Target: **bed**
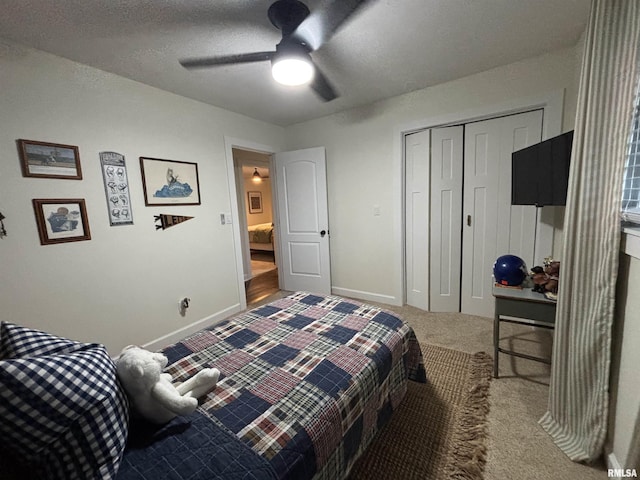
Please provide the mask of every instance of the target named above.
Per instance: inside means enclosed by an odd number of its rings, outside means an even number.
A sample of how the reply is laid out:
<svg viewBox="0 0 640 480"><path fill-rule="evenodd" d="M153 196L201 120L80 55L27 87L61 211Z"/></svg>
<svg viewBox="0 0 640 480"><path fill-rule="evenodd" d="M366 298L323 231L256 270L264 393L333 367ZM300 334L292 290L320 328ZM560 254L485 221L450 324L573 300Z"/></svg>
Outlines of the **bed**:
<svg viewBox="0 0 640 480"><path fill-rule="evenodd" d="M270 221L269 223L265 223L248 226L249 240L251 250L274 252L273 237L273 225Z"/></svg>
<svg viewBox="0 0 640 480"><path fill-rule="evenodd" d="M390 417L405 395L408 380L426 381L421 350L412 329L391 312L348 299L299 292L241 314L162 349L169 359L167 370L177 383L183 381L205 366L218 367L221 376L215 389L200 399L200 405L194 414L177 418L162 426L151 425L131 414L127 422L119 421L127 427L127 443L124 449L121 435L110 445L111 459L103 460L95 477L86 471L74 477L68 470L61 476L50 475L43 478L190 479L239 480L262 479L338 479L346 477L355 461ZM116 392L118 401L116 412L121 412L121 392Z"/></svg>

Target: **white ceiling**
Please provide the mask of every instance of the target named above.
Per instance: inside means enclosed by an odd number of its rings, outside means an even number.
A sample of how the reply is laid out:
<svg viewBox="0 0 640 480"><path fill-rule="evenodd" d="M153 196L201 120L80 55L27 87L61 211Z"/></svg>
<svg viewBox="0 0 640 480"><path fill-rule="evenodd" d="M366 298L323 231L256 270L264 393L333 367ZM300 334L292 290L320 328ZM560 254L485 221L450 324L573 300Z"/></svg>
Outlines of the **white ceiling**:
<svg viewBox="0 0 640 480"><path fill-rule="evenodd" d="M533 56L575 45L587 23L590 0L372 0L344 25L328 43L311 55L341 95L337 100L324 104L308 87L283 87L271 79L269 62L236 65L189 71L179 65L178 59L193 57L272 50L280 39L280 32L268 21L266 12L273 0L0 0L0 37L42 50L184 96L271 123L286 126L448 81ZM323 0L305 0L312 11L323 4Z"/></svg>

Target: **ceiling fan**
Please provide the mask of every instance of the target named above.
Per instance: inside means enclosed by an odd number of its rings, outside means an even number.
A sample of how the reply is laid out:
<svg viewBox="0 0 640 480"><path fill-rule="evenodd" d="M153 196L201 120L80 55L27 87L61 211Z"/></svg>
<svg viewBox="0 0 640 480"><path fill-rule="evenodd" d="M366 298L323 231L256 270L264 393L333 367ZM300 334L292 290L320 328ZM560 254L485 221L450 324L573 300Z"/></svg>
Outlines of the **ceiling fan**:
<svg viewBox="0 0 640 480"><path fill-rule="evenodd" d="M312 61L310 53L318 49L329 40L347 19L359 8L370 0L330 0L323 9L311 13L307 6L299 0L277 0L269 8L267 14L272 24L282 32L282 40L276 46L274 51L267 51L180 60L180 64L187 69L211 67L223 65L264 61L272 61L272 73L276 81L289 85L301 85L310 82L310 87L325 101L330 101L338 97L338 94L327 78Z"/></svg>

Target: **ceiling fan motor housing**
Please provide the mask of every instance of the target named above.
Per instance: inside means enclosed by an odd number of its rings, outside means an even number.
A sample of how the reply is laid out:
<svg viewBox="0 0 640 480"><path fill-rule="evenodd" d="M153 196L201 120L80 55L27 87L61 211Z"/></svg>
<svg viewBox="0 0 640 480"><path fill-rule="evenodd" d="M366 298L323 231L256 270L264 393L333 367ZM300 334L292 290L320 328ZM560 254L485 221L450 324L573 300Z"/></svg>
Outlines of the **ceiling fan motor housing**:
<svg viewBox="0 0 640 480"><path fill-rule="evenodd" d="M311 12L305 4L297 0L278 0L271 5L268 10L268 18L274 26L282 31L283 37L291 34Z"/></svg>
<svg viewBox="0 0 640 480"><path fill-rule="evenodd" d="M309 49L304 45L291 40L283 39L276 47L276 51L272 59L272 63L285 58L303 58L311 62L311 57L309 53Z"/></svg>

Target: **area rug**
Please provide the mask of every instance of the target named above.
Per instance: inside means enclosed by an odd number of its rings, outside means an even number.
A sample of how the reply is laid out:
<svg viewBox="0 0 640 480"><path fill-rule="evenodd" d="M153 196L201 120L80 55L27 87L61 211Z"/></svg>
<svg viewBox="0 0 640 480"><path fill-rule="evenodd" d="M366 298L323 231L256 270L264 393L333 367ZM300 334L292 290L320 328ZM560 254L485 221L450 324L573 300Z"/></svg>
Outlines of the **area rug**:
<svg viewBox="0 0 640 480"><path fill-rule="evenodd" d="M407 395L390 420L352 469L348 480L392 479L396 480L421 479L443 480L447 479L482 480L486 458L487 418L489 410L489 389L492 361L491 357L483 352L471 354L428 344L422 344L428 379L426 385L409 381Z"/></svg>

